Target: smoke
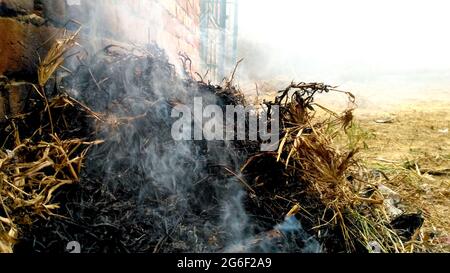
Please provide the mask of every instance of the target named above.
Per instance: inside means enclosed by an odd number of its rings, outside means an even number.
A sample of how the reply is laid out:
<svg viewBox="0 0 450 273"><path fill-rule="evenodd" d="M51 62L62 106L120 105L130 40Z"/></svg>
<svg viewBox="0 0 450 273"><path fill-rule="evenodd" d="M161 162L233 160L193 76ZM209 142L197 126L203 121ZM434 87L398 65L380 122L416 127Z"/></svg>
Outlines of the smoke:
<svg viewBox="0 0 450 273"><path fill-rule="evenodd" d="M247 238L236 243L227 248L226 252L271 252L278 253L287 252L310 253L319 253L323 251L318 241L313 237L309 235L304 231L302 226L295 216L286 217L285 221L275 226L273 230L258 235L252 238Z"/></svg>
<svg viewBox="0 0 450 273"><path fill-rule="evenodd" d="M87 65L89 69L82 66L70 84L82 101L96 111L109 114L108 119L121 124L114 126L109 124L101 129L98 138L105 139L106 143L98 147L91 152L85 171L87 180L102 176L104 185L113 195L125 190L128 199L121 202L132 202L136 207L131 218L148 227L147 233L153 243L166 236L172 236L173 245L169 244L168 249L194 252L216 251L228 241L240 240L248 234L250 226L243 205L244 191L237 180L220 174L215 176L211 166L226 166L236 171L243 162L244 158L233 152L231 143L226 142L186 141L173 141L171 131L174 120L171 116L172 103L178 103L193 107L194 98L201 97L206 105L219 105L219 99L215 94L199 90L196 85L179 80L163 54L156 49L147 48L156 59L132 57L116 58L98 55ZM98 79L110 79L103 82L100 92L91 77L91 73ZM212 236L216 236L218 241L214 246L208 242ZM181 241L187 246L176 246ZM98 217L109 217L107 213Z"/></svg>
<svg viewBox="0 0 450 273"><path fill-rule="evenodd" d="M217 105L224 106L225 102L207 88L203 89L192 81L179 79L177 68L169 63L179 64L172 47L160 38L164 31L161 7L154 1L121 1L114 5L109 1L68 1L72 18L82 22L83 30L80 43L85 50L85 57L71 62L72 74L62 81L67 91L95 111L106 114L107 125L98 127L96 138L105 139L105 143L92 150L86 163L81 186L88 194L79 193L70 204L75 207L73 216L74 220L89 226L111 227L115 229L111 239L136 251L148 251L149 246L138 242L158 242L152 251L181 251L198 252L221 251L231 244L239 244L255 235L258 224L248 216L244 204L247 197L240 181L224 171L224 166L238 173L248 154L236 152L231 141L174 141L170 131L174 120L171 116L172 105L181 104L193 107L195 97L202 97L204 105ZM72 240L81 241L82 248L92 251L107 251L95 242L88 243L87 237L98 231L80 229L74 232ZM133 44L139 44L142 52L138 53L123 49L121 43L128 48ZM121 45L104 51L104 46L111 43ZM89 190L100 185L94 196L90 196ZM273 246L265 246L266 250L273 251Z"/></svg>
<svg viewBox="0 0 450 273"><path fill-rule="evenodd" d="M250 82L247 86L252 89L252 82L268 81L273 78L275 87L286 81L316 81L339 85L341 89L350 90L356 94L361 107L370 107L382 104L397 104L408 100L432 97L448 99L450 90L450 55L447 49L450 45L450 39L445 33L450 20L444 13L449 7L448 2L439 0L425 1L379 1L365 2L354 0L335 1L329 0L310 1L284 0L278 1L276 5L271 1L240 0L240 21L239 56L246 59L241 68L241 82L246 81Z"/></svg>
<svg viewBox="0 0 450 273"><path fill-rule="evenodd" d="M179 73L181 70L178 53L186 49L179 46L178 36L183 35L182 39L188 42L192 45L199 34L198 27L189 32L184 31L183 26L174 19L168 13L168 8L169 2L154 0L132 0L122 1L100 0L95 1L77 0L71 1L67 1L68 19L75 19L82 24L82 30L85 38L84 45L89 47L89 51L95 52L112 43L122 43L125 45L146 45L152 43L157 43L159 47L164 48L170 60L177 68ZM199 62L195 56L190 56L195 63Z"/></svg>

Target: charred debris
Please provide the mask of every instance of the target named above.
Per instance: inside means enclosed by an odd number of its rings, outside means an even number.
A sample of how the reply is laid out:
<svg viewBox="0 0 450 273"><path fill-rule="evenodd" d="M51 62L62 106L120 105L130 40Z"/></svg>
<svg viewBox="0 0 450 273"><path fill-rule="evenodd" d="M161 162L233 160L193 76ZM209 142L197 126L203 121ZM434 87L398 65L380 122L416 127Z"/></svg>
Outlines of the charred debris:
<svg viewBox="0 0 450 273"><path fill-rule="evenodd" d="M92 55L77 47L75 36L64 32L39 64L37 80L30 82L14 82L3 76L0 82L1 100L18 91L27 98L15 109L7 109L9 114L1 124L0 177L0 252L65 252L67 242L76 241L81 244L83 252L209 252L213 251L336 252L407 252L424 219L419 215L392 217L386 209L385 197L374 182L377 177L358 160L359 140L352 135L355 100L352 94L321 83L292 83L270 102L265 102L263 109L269 113L274 105L280 106L280 142L277 152L260 152L258 141L192 141L176 142L170 137L171 123L170 109L178 103L189 103L194 96L200 96L207 102L221 106L246 104L244 96L233 84L233 75L220 86L212 85L189 71L189 58L183 57L185 76L182 80L163 52L155 46L144 48L128 48L112 45ZM314 101L318 93L348 96L349 108L337 114Z"/></svg>

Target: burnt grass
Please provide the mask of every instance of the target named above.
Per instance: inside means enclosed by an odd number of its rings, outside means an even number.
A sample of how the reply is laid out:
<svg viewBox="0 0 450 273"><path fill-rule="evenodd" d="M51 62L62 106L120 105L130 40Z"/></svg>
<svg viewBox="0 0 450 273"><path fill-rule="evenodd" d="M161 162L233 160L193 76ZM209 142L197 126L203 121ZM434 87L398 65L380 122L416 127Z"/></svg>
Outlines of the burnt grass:
<svg viewBox="0 0 450 273"><path fill-rule="evenodd" d="M273 194L285 187L278 187L276 177L283 174L276 162L262 162L254 173L246 173L245 178L255 182L256 172L267 178L268 183L262 188L251 182L257 195L245 193L245 189L236 177L226 170L224 166L236 173L247 158L259 152L259 143L250 141L233 141L228 143L223 141L189 141L175 142L170 136L173 119L170 115L171 108L178 103L189 103L194 96L201 96L208 102L224 107L244 103L241 94L232 86L220 87L190 79L180 80L162 52L153 47L151 55L139 56L123 50L115 51L108 47L92 57L80 61L71 75L53 79L46 86L47 97L52 101L67 95L74 96L93 111L104 114L104 121L99 121L77 104L52 109L52 117L56 133L64 139L77 138L88 140L103 139L103 143L92 148L88 154L78 182L61 188L54 194L53 203L60 203L60 208L51 216L30 217L32 222L22 224L20 238L14 249L16 253L65 253L68 242L75 241L80 243L84 253L220 252L230 243L238 243L246 238L234 236L233 230L223 229L223 221L239 222L239 217L224 220L223 202L229 202L228 210L235 211L244 210L249 219L247 225L239 227L241 233L245 236L270 230L284 219L288 204L273 199ZM49 119L43 102L36 97L31 97L27 106L31 114L16 120L23 137L30 136L41 126L43 133L33 136L34 141L47 138L50 132ZM270 251L303 251L306 234L294 234L278 240ZM4 124L2 134L7 136L9 124ZM252 251L269 251L258 247Z"/></svg>

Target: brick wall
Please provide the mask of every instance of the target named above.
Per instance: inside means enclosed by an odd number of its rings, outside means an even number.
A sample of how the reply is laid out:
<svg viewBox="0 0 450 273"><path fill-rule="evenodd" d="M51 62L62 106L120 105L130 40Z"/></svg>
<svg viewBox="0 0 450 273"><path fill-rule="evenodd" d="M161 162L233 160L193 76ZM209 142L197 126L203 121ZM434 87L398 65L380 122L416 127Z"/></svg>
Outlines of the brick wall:
<svg viewBox="0 0 450 273"><path fill-rule="evenodd" d="M24 103L24 99L30 91L28 86L20 81L29 81L36 82L37 66L39 62L39 56L43 57L51 45L56 33L65 26L70 19L74 19L82 23L83 29L80 42L95 51L111 43L145 44L155 42L166 51L173 63L179 63L178 52L185 52L193 60L193 69L197 71L200 66L200 32L199 28L200 12L200 0L0 0L0 122L5 121L7 116L11 117L21 113ZM7 76L8 80L3 79L3 75ZM4 88L6 83L10 88Z"/></svg>
<svg viewBox="0 0 450 273"><path fill-rule="evenodd" d="M34 77L39 54L44 55L47 47L40 47L47 40L70 19L75 19L81 22L85 31L84 41L95 42L98 47L103 46L114 41L129 43L145 44L151 42L155 42L165 49L170 56L173 62L177 61L178 52L185 52L199 67L200 63L199 49L200 41L199 19L200 15L200 0L57 0L0 0L0 74L20 79Z"/></svg>
<svg viewBox="0 0 450 273"><path fill-rule="evenodd" d="M55 1L50 5L43 5L44 1L22 0L0 0L0 122L5 121L7 117L13 117L22 113L26 98L31 91L30 86L20 81L36 81L37 67L39 60L39 56L44 56L51 44L46 42L51 40L58 27L52 23L48 23L55 15L50 12L48 7L52 7L52 10L57 10L54 4L59 1Z"/></svg>
<svg viewBox="0 0 450 273"><path fill-rule="evenodd" d="M156 41L161 43L166 48L171 48L171 51L176 52L182 51L191 57L195 64L200 65L200 30L199 26L200 14L200 0L159 0L157 4L162 8L161 13L163 20L163 28L158 38L156 36Z"/></svg>
<svg viewBox="0 0 450 273"><path fill-rule="evenodd" d="M194 63L200 63L200 57L199 53L200 39L199 21L200 15L200 0L98 0L94 1L90 0L79 0L80 5L68 6L68 13L71 18L79 19L88 28L92 28L93 36L100 37L105 37L124 42L130 42L144 44L151 42L155 42L167 51L168 54L172 56L172 61L176 61L178 52L182 51L186 53L193 59Z"/></svg>

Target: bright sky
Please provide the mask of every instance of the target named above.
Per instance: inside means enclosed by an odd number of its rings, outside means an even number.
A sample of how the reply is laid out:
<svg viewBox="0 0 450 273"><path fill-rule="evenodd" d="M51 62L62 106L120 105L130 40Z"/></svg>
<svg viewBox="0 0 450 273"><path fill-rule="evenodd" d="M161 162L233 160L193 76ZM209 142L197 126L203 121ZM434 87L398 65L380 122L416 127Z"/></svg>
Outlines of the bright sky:
<svg viewBox="0 0 450 273"><path fill-rule="evenodd" d="M240 39L267 49L265 57L261 59L261 67L284 68L283 73L286 77L306 78L319 77L317 81L330 80L339 84L368 87L383 86L382 81L386 81L395 86L400 86L413 80L417 89L430 84L450 90L450 1L442 0L288 0L238 0L240 7Z"/></svg>

